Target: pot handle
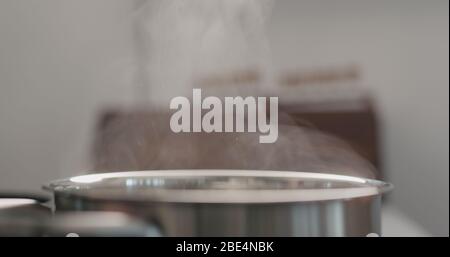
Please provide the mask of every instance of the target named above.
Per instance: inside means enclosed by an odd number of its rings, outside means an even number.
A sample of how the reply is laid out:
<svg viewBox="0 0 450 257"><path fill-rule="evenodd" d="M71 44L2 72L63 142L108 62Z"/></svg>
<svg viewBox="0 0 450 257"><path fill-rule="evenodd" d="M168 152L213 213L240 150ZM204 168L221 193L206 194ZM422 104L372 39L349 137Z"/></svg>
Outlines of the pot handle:
<svg viewBox="0 0 450 257"><path fill-rule="evenodd" d="M12 192L0 192L0 199L10 198L11 199L27 199L34 200L40 203L41 204L43 204L51 200L50 199L50 198L46 196L35 194L26 193Z"/></svg>

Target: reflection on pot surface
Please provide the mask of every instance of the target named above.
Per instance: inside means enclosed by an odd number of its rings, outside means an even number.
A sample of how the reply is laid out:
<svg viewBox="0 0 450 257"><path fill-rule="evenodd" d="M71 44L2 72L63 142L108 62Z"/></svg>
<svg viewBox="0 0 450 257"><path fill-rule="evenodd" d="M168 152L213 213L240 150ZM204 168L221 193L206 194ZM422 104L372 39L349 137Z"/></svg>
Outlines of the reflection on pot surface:
<svg viewBox="0 0 450 257"><path fill-rule="evenodd" d="M46 188L54 192L55 212L66 211L122 211L144 219L164 236L365 236L371 233L380 234L380 214L381 194L389 190L391 185L380 181L340 175L273 171L205 170L167 170L163 171L148 171L93 174L52 182Z"/></svg>

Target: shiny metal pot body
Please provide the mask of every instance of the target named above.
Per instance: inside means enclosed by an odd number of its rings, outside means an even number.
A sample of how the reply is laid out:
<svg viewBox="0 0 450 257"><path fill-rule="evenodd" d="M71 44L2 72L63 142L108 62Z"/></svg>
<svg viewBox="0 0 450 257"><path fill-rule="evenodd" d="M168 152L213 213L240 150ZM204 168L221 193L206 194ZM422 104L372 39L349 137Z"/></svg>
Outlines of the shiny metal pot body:
<svg viewBox="0 0 450 257"><path fill-rule="evenodd" d="M168 179L162 171L142 173L120 173L119 177L115 175L105 175L109 182L105 183L104 179L80 177L71 181L67 180L54 182L48 188L54 192L54 206L56 212L69 211L120 211L143 218L163 236L365 236L371 233L380 234L380 220L381 194L391 186L378 181L360 179L361 185L356 185L357 178L331 175L306 177L296 177L303 173L287 172L274 172L214 171L213 177L209 172L187 171L197 175L186 178L183 172Z"/></svg>

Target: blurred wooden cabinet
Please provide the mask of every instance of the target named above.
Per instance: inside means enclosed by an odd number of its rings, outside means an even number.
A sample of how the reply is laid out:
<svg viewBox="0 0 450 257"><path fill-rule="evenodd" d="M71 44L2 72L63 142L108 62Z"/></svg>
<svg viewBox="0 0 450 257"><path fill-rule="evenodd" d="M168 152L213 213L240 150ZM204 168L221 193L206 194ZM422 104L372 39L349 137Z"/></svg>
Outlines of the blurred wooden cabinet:
<svg viewBox="0 0 450 257"><path fill-rule="evenodd" d="M324 132L335 136L346 141L356 152L369 161L376 167L377 178L382 178L382 172L381 161L379 155L379 132L376 111L370 99L366 98L358 103L356 107L347 103L334 104L330 103L322 103L303 105L305 104L285 104L280 106L280 110L289 114L295 120L297 124L304 126L310 126Z"/></svg>

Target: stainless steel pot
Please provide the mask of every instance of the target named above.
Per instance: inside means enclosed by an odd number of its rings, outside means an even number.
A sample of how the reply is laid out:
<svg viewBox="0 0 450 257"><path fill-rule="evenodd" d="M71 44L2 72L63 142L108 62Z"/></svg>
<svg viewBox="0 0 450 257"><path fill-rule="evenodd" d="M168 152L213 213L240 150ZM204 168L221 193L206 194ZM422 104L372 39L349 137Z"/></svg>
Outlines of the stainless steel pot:
<svg viewBox="0 0 450 257"><path fill-rule="evenodd" d="M380 219L381 195L392 187L389 183L356 177L328 174L274 171L204 170L164 170L160 171L142 171L83 175L53 182L44 188L53 191L55 212L70 211L121 211L144 218L148 223L158 229L160 235L167 236L365 236L371 233L380 234Z"/></svg>

